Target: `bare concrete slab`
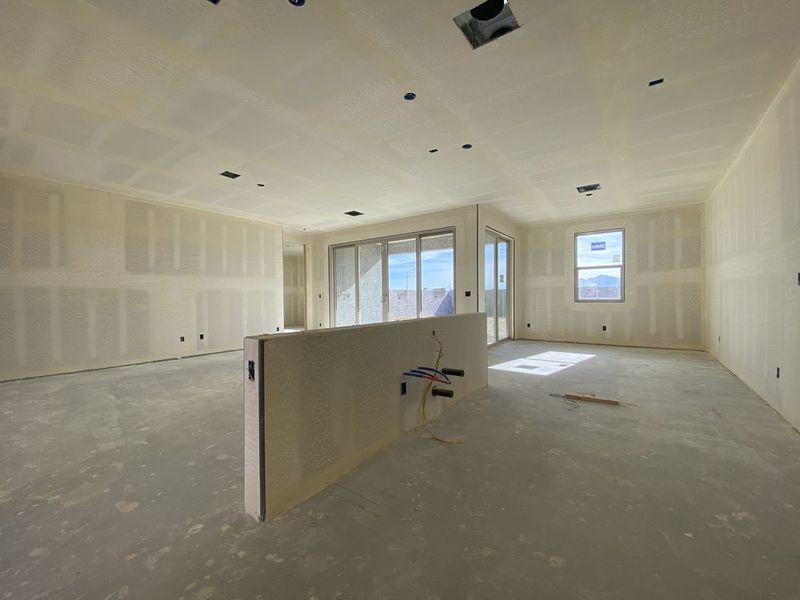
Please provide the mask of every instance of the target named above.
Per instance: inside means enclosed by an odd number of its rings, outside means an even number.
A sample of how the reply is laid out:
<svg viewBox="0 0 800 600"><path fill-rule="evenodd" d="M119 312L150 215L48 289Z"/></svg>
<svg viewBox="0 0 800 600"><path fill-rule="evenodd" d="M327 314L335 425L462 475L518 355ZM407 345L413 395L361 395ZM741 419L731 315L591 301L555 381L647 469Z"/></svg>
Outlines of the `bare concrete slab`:
<svg viewBox="0 0 800 600"><path fill-rule="evenodd" d="M546 375L490 370L490 387L463 400L435 424L437 433L464 439L463 445L449 447L413 434L274 523L259 524L242 515L241 353L0 384L0 597L9 598L325 599L336 598L738 599L800 597L800 436L728 371L703 353L517 342L502 344L490 352L490 365L548 352L591 353L594 357ZM630 403L619 407L567 403L549 394L586 391Z"/></svg>

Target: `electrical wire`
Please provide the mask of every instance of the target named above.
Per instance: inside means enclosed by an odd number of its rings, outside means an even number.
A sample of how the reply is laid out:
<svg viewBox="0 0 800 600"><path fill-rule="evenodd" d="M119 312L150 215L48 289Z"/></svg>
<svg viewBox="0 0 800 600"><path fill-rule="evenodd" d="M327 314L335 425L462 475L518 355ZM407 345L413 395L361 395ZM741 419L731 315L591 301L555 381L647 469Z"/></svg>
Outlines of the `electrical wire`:
<svg viewBox="0 0 800 600"><path fill-rule="evenodd" d="M414 377L433 382L445 384L450 384L450 382L443 379L426 374L422 373L418 373L413 371L403 373L404 376Z"/></svg>
<svg viewBox="0 0 800 600"><path fill-rule="evenodd" d="M412 371L421 371L433 373L446 380L449 385L451 382L449 376L442 371L438 370L434 368L426 367L417 367L417 369L412 369Z"/></svg>
<svg viewBox="0 0 800 600"><path fill-rule="evenodd" d="M454 445L463 444L463 440L453 440L440 437L431 432L428 426L428 422L426 410L427 399L431 388L434 382L433 380L429 380L423 391L420 406L420 413L418 421L420 426L424 428L431 438L442 443ZM444 354L442 343L434 331L433 335L434 339L438 345L438 347L434 370L438 373L442 357Z"/></svg>

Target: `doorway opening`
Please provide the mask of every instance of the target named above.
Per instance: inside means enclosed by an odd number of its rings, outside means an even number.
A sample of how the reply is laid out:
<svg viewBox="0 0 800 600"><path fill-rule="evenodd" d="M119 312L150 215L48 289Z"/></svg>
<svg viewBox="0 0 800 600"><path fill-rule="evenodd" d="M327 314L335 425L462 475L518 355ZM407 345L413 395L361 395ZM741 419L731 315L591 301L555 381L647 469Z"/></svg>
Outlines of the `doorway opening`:
<svg viewBox="0 0 800 600"><path fill-rule="evenodd" d="M284 307L284 331L303 331L306 327L306 250L305 245L299 242L287 242L283 245L283 285Z"/></svg>
<svg viewBox="0 0 800 600"><path fill-rule="evenodd" d="M513 304L512 281L512 240L496 231L487 228L485 234L484 270L485 286L485 309L487 316L487 343L490 345L509 338L512 327Z"/></svg>

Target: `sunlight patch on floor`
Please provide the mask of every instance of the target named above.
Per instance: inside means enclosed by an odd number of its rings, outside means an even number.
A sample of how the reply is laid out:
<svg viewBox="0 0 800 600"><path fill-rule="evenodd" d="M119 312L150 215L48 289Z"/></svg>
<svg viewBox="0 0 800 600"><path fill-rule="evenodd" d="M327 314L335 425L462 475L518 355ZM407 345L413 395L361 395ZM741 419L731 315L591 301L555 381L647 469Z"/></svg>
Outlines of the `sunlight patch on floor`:
<svg viewBox="0 0 800 600"><path fill-rule="evenodd" d="M489 367L492 369L525 374L543 376L547 376L571 367L584 361L592 358L596 355L549 351L532 356L513 360Z"/></svg>

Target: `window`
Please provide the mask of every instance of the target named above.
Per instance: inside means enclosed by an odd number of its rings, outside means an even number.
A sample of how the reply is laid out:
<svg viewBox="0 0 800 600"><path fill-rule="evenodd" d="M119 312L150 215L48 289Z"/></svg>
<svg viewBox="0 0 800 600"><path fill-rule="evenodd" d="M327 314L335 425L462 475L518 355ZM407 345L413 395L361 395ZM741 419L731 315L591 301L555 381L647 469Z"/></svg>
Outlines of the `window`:
<svg viewBox="0 0 800 600"><path fill-rule="evenodd" d="M332 312L335 327L454 314L454 231L449 230L404 235L331 247L332 298L333 302Z"/></svg>
<svg viewBox="0 0 800 600"><path fill-rule="evenodd" d="M624 229L581 233L575 234L575 302L624 302Z"/></svg>

